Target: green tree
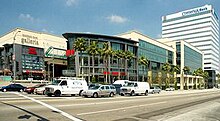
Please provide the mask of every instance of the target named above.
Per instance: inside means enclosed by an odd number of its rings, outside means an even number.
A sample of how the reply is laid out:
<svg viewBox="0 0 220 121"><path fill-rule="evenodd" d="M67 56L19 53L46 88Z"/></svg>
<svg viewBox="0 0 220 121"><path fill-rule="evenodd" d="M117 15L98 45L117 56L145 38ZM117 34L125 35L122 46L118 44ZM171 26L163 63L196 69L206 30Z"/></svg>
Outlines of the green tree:
<svg viewBox="0 0 220 121"><path fill-rule="evenodd" d="M165 88L169 87L169 86L170 81L169 83L170 76L169 78L171 70L171 65L169 63L165 63L162 67L162 69L166 74Z"/></svg>
<svg viewBox="0 0 220 121"><path fill-rule="evenodd" d="M183 71L184 75L185 73L187 78L188 73L189 75L190 69L188 66L184 66ZM184 85L185 83L184 88L187 89L187 83L184 77Z"/></svg>
<svg viewBox="0 0 220 121"><path fill-rule="evenodd" d="M217 79L218 77L217 83L220 84L220 73L219 73L217 74L216 75Z"/></svg>
<svg viewBox="0 0 220 121"><path fill-rule="evenodd" d="M203 79L204 78L205 83L205 87L206 89L208 85L208 81L209 75L207 71L204 71L202 75Z"/></svg>
<svg viewBox="0 0 220 121"><path fill-rule="evenodd" d="M143 56L142 56L138 59L138 62L139 64L142 65L142 68L145 73L145 68L147 68L149 62L149 60ZM144 81L144 76L145 74L142 75L142 81ZM148 74L148 72L146 72L146 74ZM148 76L148 75L147 76Z"/></svg>
<svg viewBox="0 0 220 121"><path fill-rule="evenodd" d="M99 53L103 60L105 65L106 75L106 83L109 83L110 79L109 82L108 79L107 75L109 75L109 80L110 78L110 75L107 73L110 73L108 69L109 65L109 60L111 55L112 57L113 52L109 43L110 42L106 42L103 44L103 48L99 50Z"/></svg>
<svg viewBox="0 0 220 121"><path fill-rule="evenodd" d="M172 72L175 73L174 83L174 87L176 91L178 89L177 84L177 79L176 81L177 77L177 72L179 75L180 71L180 67L178 65L174 65L172 68Z"/></svg>
<svg viewBox="0 0 220 121"><path fill-rule="evenodd" d="M125 59L125 52L122 50L115 50L114 52L113 50L112 56L116 57L118 62L118 67L119 71L118 75L118 79L120 79L120 75L121 71L120 68L124 66L123 65L126 63L123 63L123 59Z"/></svg>
<svg viewBox="0 0 220 121"><path fill-rule="evenodd" d="M124 56L125 54L124 59L125 57L125 69L127 72L127 77L129 81L129 71L128 70L129 66L129 62L132 61L130 60L134 58L134 54L133 53L129 51L125 51L124 54L125 52Z"/></svg>
<svg viewBox="0 0 220 121"><path fill-rule="evenodd" d="M80 74L81 66L83 61L81 60L83 60L82 53L82 52L86 50L87 44L86 46L86 42L84 38L76 38L73 44L73 47L76 51L78 54L77 50L78 51L80 52L80 56L81 58L79 64L79 72Z"/></svg>
<svg viewBox="0 0 220 121"><path fill-rule="evenodd" d="M89 46L88 45L87 51L90 56L92 56L92 60L93 72L93 76L92 76L94 79L94 72L95 74L94 65L94 60L95 56L99 54L99 52L98 41L92 41ZM90 68L89 71L90 73Z"/></svg>

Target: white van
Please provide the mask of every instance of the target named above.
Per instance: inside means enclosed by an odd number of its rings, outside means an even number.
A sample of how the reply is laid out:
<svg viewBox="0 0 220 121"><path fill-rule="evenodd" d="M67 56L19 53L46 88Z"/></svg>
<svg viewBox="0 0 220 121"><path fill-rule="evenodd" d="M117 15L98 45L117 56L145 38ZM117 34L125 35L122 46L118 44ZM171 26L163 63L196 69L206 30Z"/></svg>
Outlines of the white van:
<svg viewBox="0 0 220 121"><path fill-rule="evenodd" d="M128 82L120 88L120 95L123 96L127 94L131 95L131 96L135 95L142 94L148 95L150 88L150 87L148 82L135 82L131 81L129 82Z"/></svg>
<svg viewBox="0 0 220 121"><path fill-rule="evenodd" d="M124 84L131 81L128 80L117 80L112 84L121 84L121 86L126 85Z"/></svg>
<svg viewBox="0 0 220 121"><path fill-rule="evenodd" d="M87 90L88 90L88 88L86 80L84 78L70 77L61 77L59 78L54 80L51 85L46 86L45 89L45 94L49 96L55 95L53 96L59 96L64 94L79 95L81 96L82 91Z"/></svg>

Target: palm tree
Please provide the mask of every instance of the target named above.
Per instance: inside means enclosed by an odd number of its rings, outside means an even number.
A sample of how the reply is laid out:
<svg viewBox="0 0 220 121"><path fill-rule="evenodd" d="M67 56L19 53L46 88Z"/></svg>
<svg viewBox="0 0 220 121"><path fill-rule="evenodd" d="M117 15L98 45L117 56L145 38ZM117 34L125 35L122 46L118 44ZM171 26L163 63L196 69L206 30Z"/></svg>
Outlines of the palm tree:
<svg viewBox="0 0 220 121"><path fill-rule="evenodd" d="M183 71L184 74L186 74L186 78L188 73L189 75L190 69L188 66L184 66ZM187 84L185 80L185 79L184 77L185 89L187 89Z"/></svg>
<svg viewBox="0 0 220 121"><path fill-rule="evenodd" d="M167 74L166 78L167 76L165 84L165 88L169 87L169 76L171 69L171 65L169 63L165 63L162 67L162 70L165 71L166 75Z"/></svg>
<svg viewBox="0 0 220 121"><path fill-rule="evenodd" d="M127 77L129 81L129 75L128 66L128 62L132 59L134 58L134 54L133 53L129 51L125 51L124 54L125 52L124 56L125 54L124 58L125 56L125 73L127 70Z"/></svg>
<svg viewBox="0 0 220 121"><path fill-rule="evenodd" d="M172 70L175 74L174 85L175 90L179 89L177 87L177 82L176 77L177 79L177 73L180 73L180 67L178 65L174 65L172 69Z"/></svg>
<svg viewBox="0 0 220 121"><path fill-rule="evenodd" d="M94 60L95 56L99 54L99 52L98 41L92 41L89 46L88 45L87 51L90 56L92 56L92 60L93 72L93 79L94 77L94 72L95 74L94 65ZM89 71L90 73L90 70Z"/></svg>
<svg viewBox="0 0 220 121"><path fill-rule="evenodd" d="M118 63L119 73L118 77L119 75L118 79L120 79L120 69L121 67L124 63L121 61L125 58L125 54L123 50L115 50L117 51L113 51L113 55L118 59ZM121 66L120 67L120 65L121 65Z"/></svg>
<svg viewBox="0 0 220 121"><path fill-rule="evenodd" d="M187 74L185 75L189 74L190 70L191 69L187 66L184 66L183 70L184 74Z"/></svg>
<svg viewBox="0 0 220 121"><path fill-rule="evenodd" d="M202 75L203 79L204 78L205 83L205 87L206 89L208 85L208 81L209 75L207 71L204 71Z"/></svg>
<svg viewBox="0 0 220 121"><path fill-rule="evenodd" d="M144 66L142 66L143 68L144 73L145 72L145 67L147 67L149 62L149 60L143 56L141 56L138 60L139 64ZM142 81L144 81L144 74L142 76Z"/></svg>
<svg viewBox="0 0 220 121"><path fill-rule="evenodd" d="M218 79L218 84L220 84L220 73L216 74L216 75Z"/></svg>
<svg viewBox="0 0 220 121"><path fill-rule="evenodd" d="M113 52L110 45L109 46L109 42L105 42L103 45L103 48L99 50L99 53L103 59L105 64L106 76L106 83L108 83L107 74L108 76L109 70L108 71L109 64L109 58L112 54ZM110 80L110 75L109 78Z"/></svg>
<svg viewBox="0 0 220 121"><path fill-rule="evenodd" d="M80 53L81 61L78 63L79 67L79 73L80 75L81 66L83 61L82 52L85 51L87 46L86 47L86 42L84 38L76 38L75 42L73 43L73 47L76 51L80 51ZM78 52L76 53L77 55L77 61L79 57L78 55ZM78 74L77 76L79 76Z"/></svg>

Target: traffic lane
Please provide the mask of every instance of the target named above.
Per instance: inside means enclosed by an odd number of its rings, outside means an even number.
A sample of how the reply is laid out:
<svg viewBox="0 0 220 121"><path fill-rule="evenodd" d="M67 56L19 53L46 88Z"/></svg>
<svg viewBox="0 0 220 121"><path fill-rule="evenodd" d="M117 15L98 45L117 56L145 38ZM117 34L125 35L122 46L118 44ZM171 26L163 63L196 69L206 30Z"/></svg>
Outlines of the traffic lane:
<svg viewBox="0 0 220 121"><path fill-rule="evenodd" d="M0 113L0 120L5 120L9 121L16 120L35 120L33 121L40 120L45 120L43 121L52 120L63 120L65 121L72 120L62 114L66 113L55 109L53 109L53 110L44 105L39 104L31 100L25 100L26 101L28 101L28 104L27 102L23 102L24 100L19 100L15 101L1 101L0 104L1 108ZM22 103L19 102L21 101ZM16 94L15 95L16 97Z"/></svg>
<svg viewBox="0 0 220 121"><path fill-rule="evenodd" d="M88 101L92 101L91 100L96 102L98 104L100 103L96 101L98 100L102 101L104 100L105 101L111 101L115 98L97 98L99 99L93 98L85 98L89 100L86 101L90 100ZM138 98L135 100L140 100L142 98L147 98L149 97L141 96L137 96L135 97L122 97L118 98L121 99L125 98L127 100L133 100L133 98ZM73 99L71 98L72 99L68 101L66 102L65 101L63 101L63 104L66 103L67 103L67 104L68 106L68 103L67 102L69 102L70 101ZM52 102L56 100L51 101L52 98L48 100L48 101ZM59 102L62 102L61 99L59 99ZM103 104L108 104L110 103L105 103L103 102ZM116 111L120 111L122 109L118 110L114 110ZM104 112L99 112L100 114ZM111 116L108 118L113 118ZM119 103L117 102L112 102L115 103ZM81 103L81 100L77 100L80 101ZM71 102L69 103L71 105ZM25 103L26 105L28 104L26 103ZM71 108L74 109L74 108L75 107ZM84 100L83 98L82 100ZM73 115L75 115L74 113ZM121 117L120 115L119 117ZM57 119L59 119L58 117ZM150 98L149 99L150 101ZM81 114L82 116L82 113ZM104 118L105 120L105 117Z"/></svg>
<svg viewBox="0 0 220 121"><path fill-rule="evenodd" d="M160 102L157 101L159 100L151 101L147 100L137 101L132 103L127 101L128 102L121 103L117 103L113 102L110 104L111 103L98 104L97 102L97 105L72 106L66 107L61 107L62 110L64 110L69 113L74 112L74 114L75 114L81 118L87 120L102 120L106 118L107 117L111 118L113 120L117 118L117 117L121 117L126 116L124 117L130 116L134 116L138 114L142 114L143 112L147 113L160 110L166 108L178 106L182 104L183 105L187 103L191 104L194 100L195 101L203 99L206 99L208 95L207 94L203 96L200 95L196 97L180 97L160 99L159 98ZM185 107L180 107L183 108Z"/></svg>

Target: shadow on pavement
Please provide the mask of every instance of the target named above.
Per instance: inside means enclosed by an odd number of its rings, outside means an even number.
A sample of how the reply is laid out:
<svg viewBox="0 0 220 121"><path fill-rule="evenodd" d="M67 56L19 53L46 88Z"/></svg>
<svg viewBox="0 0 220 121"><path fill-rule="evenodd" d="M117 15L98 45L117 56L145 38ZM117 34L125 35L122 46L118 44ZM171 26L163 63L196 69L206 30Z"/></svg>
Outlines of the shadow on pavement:
<svg viewBox="0 0 220 121"><path fill-rule="evenodd" d="M49 121L49 120L45 118L33 113L29 111L14 105L2 102L3 104L16 108L25 112L29 114L31 114L29 115L25 115L27 114L19 116L18 119L27 119L31 118L31 115L33 116L37 117L39 119L36 121Z"/></svg>

